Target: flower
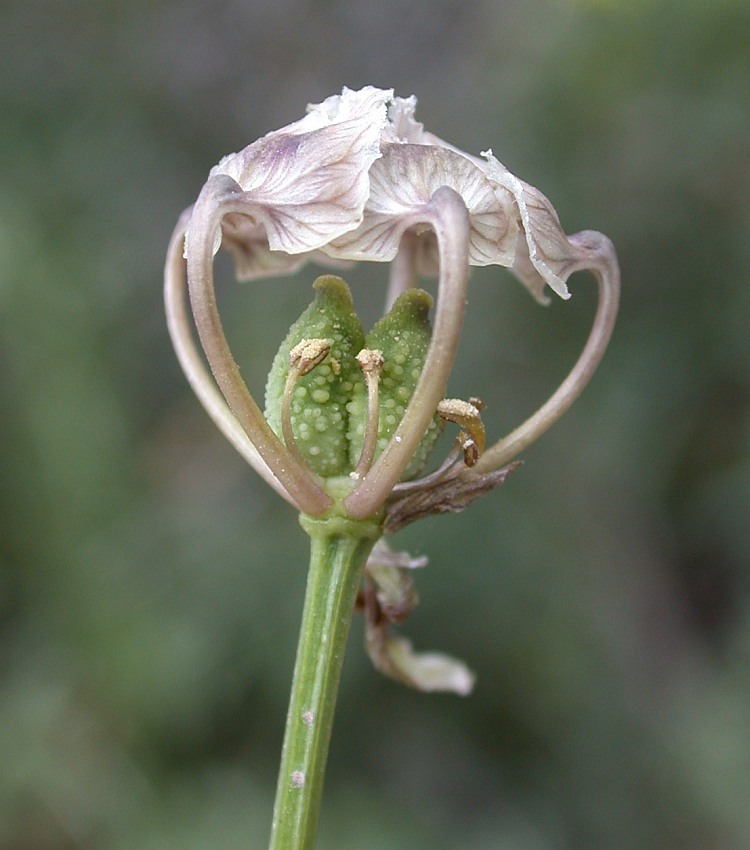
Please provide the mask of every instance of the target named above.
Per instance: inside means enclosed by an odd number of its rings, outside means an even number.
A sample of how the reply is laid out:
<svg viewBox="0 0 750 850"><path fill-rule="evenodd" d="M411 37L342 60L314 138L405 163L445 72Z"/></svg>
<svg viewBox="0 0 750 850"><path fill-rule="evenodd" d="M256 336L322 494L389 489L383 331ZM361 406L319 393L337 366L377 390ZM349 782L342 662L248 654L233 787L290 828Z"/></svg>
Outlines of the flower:
<svg viewBox="0 0 750 850"><path fill-rule="evenodd" d="M464 498L454 492L459 481L465 492L477 490L566 410L592 375L608 341L617 307L619 275L613 247L606 237L591 230L567 237L551 204L541 192L517 178L487 150L478 157L463 152L429 132L415 119L416 99L395 97L393 91L370 87L348 90L309 107L303 118L222 159L212 170L194 206L184 213L173 235L166 275L166 298L170 327L180 361L203 404L228 437L273 487L299 509L313 516L326 514L337 501L345 515L358 519L382 515L388 501L404 503L404 494L397 496L404 472L438 410L458 345L470 266L502 265L510 269L539 301L547 301L546 288L568 299L567 279L576 269L591 268L599 282L600 302L592 331L580 359L560 389L524 424L480 455L474 450L471 468L457 461L441 479L439 493L450 479L457 504ZM309 261L336 266L350 261L392 262L388 304L414 285L419 274L439 276L433 334L419 379L398 422L394 422L377 455L375 433L347 493L333 496L319 474L310 469L310 456L295 450L290 419L286 431L269 425L241 378L224 338L213 291L212 258L221 245L233 255L239 280L293 272ZM212 381L193 342L182 293L186 276L197 333L214 376Z"/></svg>

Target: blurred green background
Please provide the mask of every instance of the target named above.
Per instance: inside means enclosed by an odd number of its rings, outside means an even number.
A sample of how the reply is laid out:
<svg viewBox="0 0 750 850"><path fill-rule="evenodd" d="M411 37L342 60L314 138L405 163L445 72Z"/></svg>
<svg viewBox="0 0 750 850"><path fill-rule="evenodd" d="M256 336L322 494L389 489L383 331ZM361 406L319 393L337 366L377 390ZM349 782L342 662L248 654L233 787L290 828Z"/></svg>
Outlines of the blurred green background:
<svg viewBox="0 0 750 850"><path fill-rule="evenodd" d="M161 297L161 268L170 231L216 161L265 133L301 117L306 102L369 83L420 97L418 116L432 131L474 154L490 146L507 167L551 197L568 232L590 227L607 233L618 247L625 282L620 322L600 372L570 414L525 455L525 465L498 491L460 516L425 520L398 536L394 544L431 557L418 579L422 602L405 630L420 648L438 648L464 658L479 673L475 693L467 699L414 693L375 674L361 648L362 624L355 622L339 703L319 840L320 848L442 850L741 850L750 846L750 125L750 7L745 0L476 2L371 0L83 0L6 2L0 12L0 441L0 846L6 850L229 850L265 847L305 575L306 541L293 514L225 444L189 391L166 336ZM547 396L576 357L594 310L594 284L582 274L571 281L574 298L541 309L501 268L474 273L465 336L450 392L485 397L491 434L506 433ZM315 268L287 281L222 287L222 308L245 375L259 394L278 340L309 299ZM376 267L350 276L366 324L375 318L387 269Z"/></svg>

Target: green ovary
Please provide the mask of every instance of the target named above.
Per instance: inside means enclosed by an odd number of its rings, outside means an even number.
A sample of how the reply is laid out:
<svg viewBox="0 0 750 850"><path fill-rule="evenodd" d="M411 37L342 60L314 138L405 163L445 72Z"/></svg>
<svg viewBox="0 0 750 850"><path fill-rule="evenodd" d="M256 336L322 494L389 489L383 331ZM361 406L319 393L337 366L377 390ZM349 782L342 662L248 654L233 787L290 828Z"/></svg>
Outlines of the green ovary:
<svg viewBox="0 0 750 850"><path fill-rule="evenodd" d="M354 309L350 291L346 283L338 277L326 275L314 282L315 299L293 325L275 356L266 386L266 417L274 432L283 440L281 420L282 402L290 369L290 351L303 340L326 339L332 348L324 359L307 374L298 378L292 391L290 421L298 452L312 471L324 478L348 476L357 466L364 441L368 410L367 385L355 356L364 348L381 350L384 360L379 386L379 415L376 460L392 437L412 396L423 368L431 336L429 317L432 299L428 293L414 288L402 294L387 315L377 322L366 338ZM440 431L440 419L434 416L403 478L412 478L420 472Z"/></svg>
<svg viewBox="0 0 750 850"><path fill-rule="evenodd" d="M330 352L319 365L297 380L293 391L291 407L291 424L298 451L312 471L325 478L349 473L348 418L346 406L358 384L363 384L363 378L355 357L364 345L364 333L354 309L349 288L342 279L332 276L323 276L314 281L315 300L292 326L274 359L266 387L266 418L277 435L281 437L281 408L285 385L290 368L289 359L292 348L304 339L326 339L331 346Z"/></svg>
<svg viewBox="0 0 750 850"><path fill-rule="evenodd" d="M424 365L431 337L429 311L432 305L432 297L423 290L411 289L403 293L395 302L390 312L376 323L366 338L366 348L382 350L384 361L380 382L380 402L378 436L375 458L379 456L393 435L413 394ZM350 462L355 466L363 446L367 413L367 390L360 384L354 387L354 394L348 406L350 428L348 436L350 447ZM434 417L402 479L407 480L417 475L423 468L441 429L439 417Z"/></svg>

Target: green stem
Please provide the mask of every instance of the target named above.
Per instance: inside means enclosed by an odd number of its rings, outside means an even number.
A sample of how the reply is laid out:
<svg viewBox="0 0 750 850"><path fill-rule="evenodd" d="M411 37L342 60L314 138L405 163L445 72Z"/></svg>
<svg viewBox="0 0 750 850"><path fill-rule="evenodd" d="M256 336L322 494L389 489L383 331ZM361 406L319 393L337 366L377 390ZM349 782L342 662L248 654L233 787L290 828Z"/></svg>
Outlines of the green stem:
<svg viewBox="0 0 750 850"><path fill-rule="evenodd" d="M376 523L351 521L337 517L317 521L303 515L300 522L311 537L311 559L275 803L270 850L312 850L314 845L327 757L340 675L354 606L364 564L382 528Z"/></svg>

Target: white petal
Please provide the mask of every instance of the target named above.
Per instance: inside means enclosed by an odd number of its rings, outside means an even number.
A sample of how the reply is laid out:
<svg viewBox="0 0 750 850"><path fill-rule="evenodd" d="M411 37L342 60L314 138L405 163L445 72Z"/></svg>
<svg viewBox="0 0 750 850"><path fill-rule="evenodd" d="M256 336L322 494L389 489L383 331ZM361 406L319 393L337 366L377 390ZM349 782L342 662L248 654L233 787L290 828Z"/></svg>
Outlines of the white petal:
<svg viewBox="0 0 750 850"><path fill-rule="evenodd" d="M222 224L223 235L222 246L231 253L235 262L235 273L238 281L246 281L262 277L269 277L290 274L297 270L307 262L310 257L309 253L300 253L292 255L282 251L270 251L263 227L251 225L246 216L233 216L241 222L240 226L228 226L226 218Z"/></svg>
<svg viewBox="0 0 750 850"><path fill-rule="evenodd" d="M393 89L383 90L369 85L359 90L354 90L344 87L341 95L334 95L329 97L320 104L308 104L307 110L308 115L296 124L303 127L305 131L316 128L311 125L323 126L327 124L360 118L369 114L380 113L384 105L393 99Z"/></svg>
<svg viewBox="0 0 750 850"><path fill-rule="evenodd" d="M425 136L423 125L415 120L414 116L417 103L417 98L413 95L408 98L395 97L388 109L388 122L383 132L383 141L391 143L403 143L422 144Z"/></svg>
<svg viewBox="0 0 750 850"><path fill-rule="evenodd" d="M390 92L369 88L356 92L345 90L343 94L314 107L305 118L286 128L269 134L238 153L224 159L213 169L212 174L224 174L234 179L245 192L244 202L251 225L261 225L265 231L270 249L296 254L318 249L334 238L359 226L369 191L368 169L380 155L380 134L386 120L386 100L391 96Z"/></svg>
<svg viewBox="0 0 750 850"><path fill-rule="evenodd" d="M346 234L324 250L334 256L361 260L390 261L395 257L404 230L422 222L420 215L435 191L442 186L449 186L461 196L470 214L470 235L469 258L472 265L502 264L509 267L514 259L517 227L481 169L464 156L447 149L428 145L394 144L385 146L384 154L370 169L370 194L362 224L357 230Z"/></svg>
<svg viewBox="0 0 750 850"><path fill-rule="evenodd" d="M248 166L253 167L248 152L260 143L281 136L296 136L321 129L332 124L353 120L371 121L382 128L386 121L387 116L386 103L392 98L393 90L381 90L368 86L356 92L344 87L341 95L334 95L319 104L308 104L307 113L303 118L284 127L270 132L256 142L248 146L241 151L224 156L217 165L212 168L209 176L218 173L230 176L246 189L243 182Z"/></svg>
<svg viewBox="0 0 750 850"><path fill-rule="evenodd" d="M581 259L579 251L568 239L561 226L557 215L550 201L538 190L514 176L493 156L491 150L482 153L487 159L487 176L496 185L499 196L508 193L514 198L526 240L519 240L517 252L512 269L539 301L544 301L543 291L545 283L564 299L571 297L565 282Z"/></svg>
<svg viewBox="0 0 750 850"><path fill-rule="evenodd" d="M281 251L272 251L269 246L264 228L256 224L245 214L231 213L223 217L220 234L222 246L233 256L235 263L235 272L237 280L242 282L265 277L271 277L292 274L308 262L313 262L329 269L341 271L350 268L352 264L346 261L332 258L318 250L310 252L291 254Z"/></svg>

